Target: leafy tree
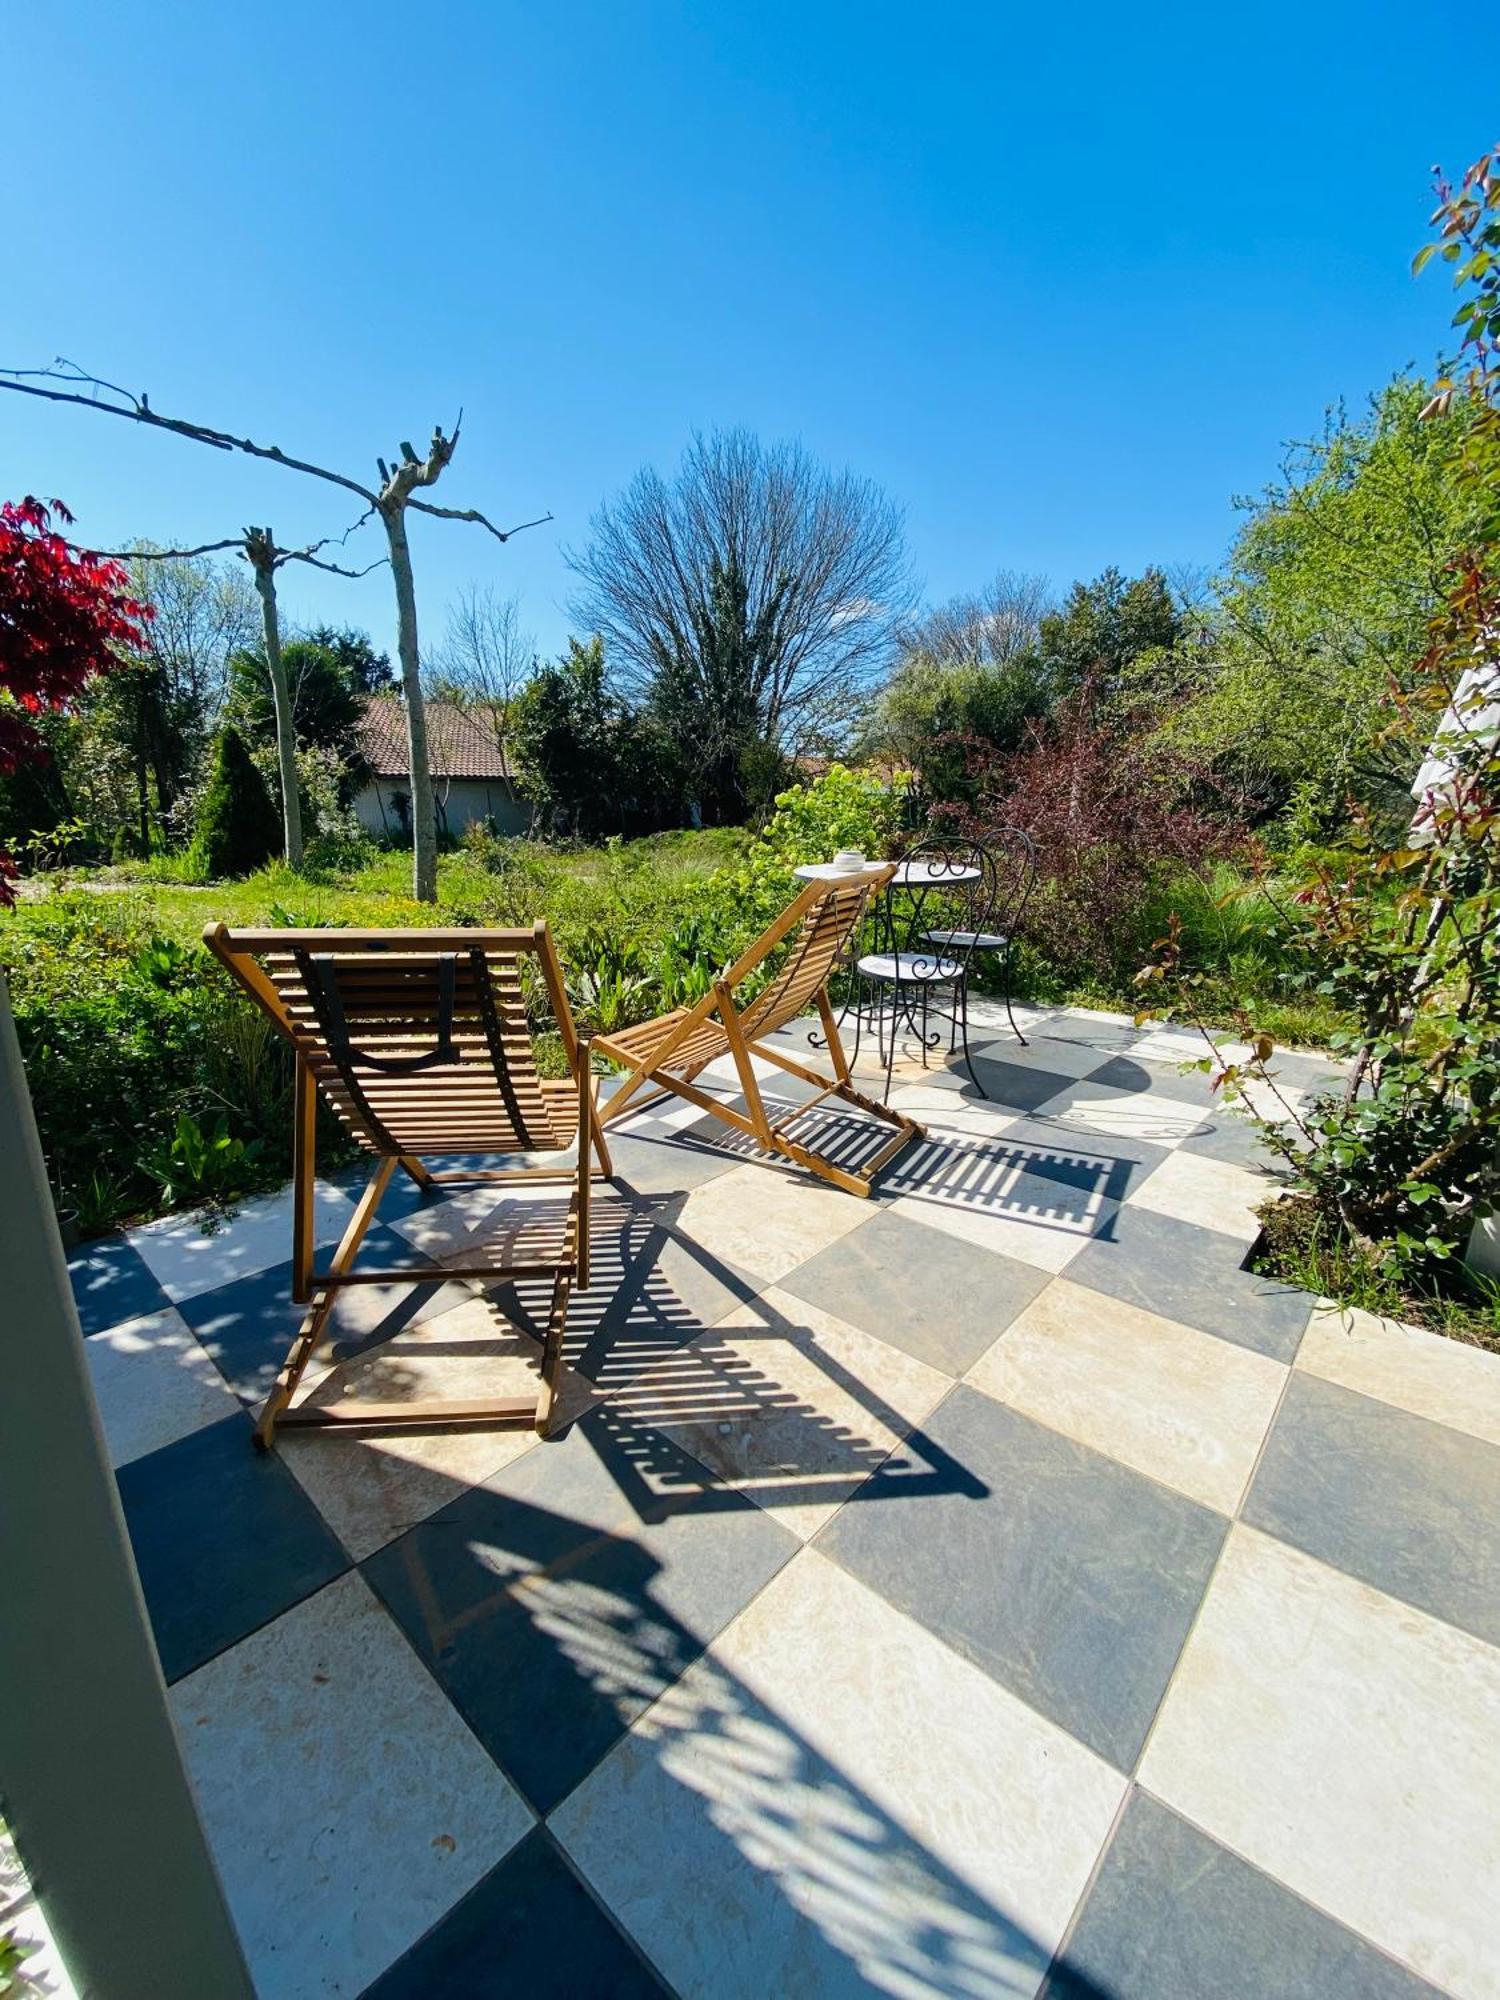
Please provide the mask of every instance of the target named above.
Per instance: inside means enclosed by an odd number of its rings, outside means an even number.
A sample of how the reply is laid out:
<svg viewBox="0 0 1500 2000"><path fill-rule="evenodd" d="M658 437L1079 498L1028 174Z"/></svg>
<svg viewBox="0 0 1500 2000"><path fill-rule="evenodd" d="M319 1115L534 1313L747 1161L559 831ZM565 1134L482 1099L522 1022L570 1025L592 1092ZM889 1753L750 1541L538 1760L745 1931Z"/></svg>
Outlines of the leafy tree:
<svg viewBox="0 0 1500 2000"><path fill-rule="evenodd" d="M945 663L920 654L905 659L881 694L862 732L860 747L865 756L885 754L916 771L924 795L936 802L974 798L972 767L977 757L1020 748L1028 723L1047 712L1049 685L1035 656L1021 656L1002 665Z"/></svg>
<svg viewBox="0 0 1500 2000"><path fill-rule="evenodd" d="M1176 747L1240 767L1265 814L1295 804L1301 830L1318 835L1343 823L1350 794L1403 818L1410 775L1402 749L1385 735L1391 685L1411 689L1430 621L1447 590L1446 566L1471 533L1475 501L1453 474L1471 416L1466 406L1423 420L1428 391L1414 380L1392 382L1358 418L1334 410L1318 439L1291 448L1280 480L1250 503L1208 624L1176 652L1176 684L1161 683L1165 736Z"/></svg>
<svg viewBox="0 0 1500 2000"><path fill-rule="evenodd" d="M1440 184L1435 250L1455 269L1463 354L1436 386L1423 412L1471 533L1435 580L1443 593L1417 653L1397 663L1381 731L1412 784L1399 830L1357 806L1336 867L1316 861L1304 871L1288 911L1307 981L1336 1000L1354 1025L1335 1040L1351 1060L1345 1088L1306 1106L1282 1099L1285 1122L1265 1129L1308 1202L1299 1211L1311 1232L1312 1281L1338 1291L1348 1273L1437 1290L1448 1280L1476 1222L1500 1203L1500 753L1500 155L1499 151L1479 159L1456 190ZM1249 1080L1279 1099L1271 1039L1247 1019L1250 1058L1216 1062L1220 1083L1234 1091ZM1180 940L1174 932L1143 982L1182 974ZM1191 1005L1191 976L1180 984Z"/></svg>
<svg viewBox="0 0 1500 2000"><path fill-rule="evenodd" d="M368 696L395 685L388 658L374 649L365 633L323 627L282 645L282 660L291 699L297 749L327 751L342 765L341 795L345 804L364 780L366 769L359 749L358 727ZM275 747L275 714L270 678L263 651L248 649L236 653L230 661L228 712L250 746L265 752Z"/></svg>
<svg viewBox="0 0 1500 2000"><path fill-rule="evenodd" d="M513 737L524 789L539 820L550 829L594 840L607 834L636 833L679 823L682 781L674 743L652 714L632 710L610 692L603 641L596 635L584 644L573 638L564 657L538 671L517 701Z"/></svg>
<svg viewBox="0 0 1500 2000"><path fill-rule="evenodd" d="M1171 647L1181 634L1181 618L1164 570L1152 567L1133 580L1112 566L1091 582L1076 581L1061 607L1040 617L1038 633L1039 660L1057 698L1069 696L1088 683L1098 697L1108 698L1115 692L1126 669L1145 654Z"/></svg>
<svg viewBox="0 0 1500 2000"><path fill-rule="evenodd" d="M873 485L850 474L826 472L797 445L765 446L748 431L737 430L696 437L670 481L649 467L594 517L590 546L568 559L582 581L576 611L608 644L621 695L657 715L673 742L706 820L743 815L742 754L756 740L793 752L814 729L848 725L857 695L888 660L909 595L899 513Z"/></svg>
<svg viewBox="0 0 1500 2000"><path fill-rule="evenodd" d="M151 608L131 593L129 574L119 563L78 550L52 528L53 516L66 526L73 518L59 500L47 506L30 496L0 505L0 776L12 777L21 766L46 758L47 748L35 718L75 702L89 681L117 663L117 648L142 646L151 622ZM15 868L8 855L0 854L0 905L13 902Z"/></svg>
<svg viewBox="0 0 1500 2000"><path fill-rule="evenodd" d="M225 726L218 739L211 776L199 805L195 844L204 871L215 878L251 874L280 850L281 822L265 782L235 727Z"/></svg>

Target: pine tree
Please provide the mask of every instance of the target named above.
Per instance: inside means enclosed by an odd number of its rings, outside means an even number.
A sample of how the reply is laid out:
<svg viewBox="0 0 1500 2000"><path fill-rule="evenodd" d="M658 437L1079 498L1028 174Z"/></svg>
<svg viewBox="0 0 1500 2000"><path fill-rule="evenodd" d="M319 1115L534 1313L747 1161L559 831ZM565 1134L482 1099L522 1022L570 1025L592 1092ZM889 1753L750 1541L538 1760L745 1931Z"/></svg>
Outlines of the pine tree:
<svg viewBox="0 0 1500 2000"><path fill-rule="evenodd" d="M204 871L215 878L251 874L281 849L281 820L262 776L250 758L240 735L231 727L224 728L215 751L213 772L199 807L195 843Z"/></svg>

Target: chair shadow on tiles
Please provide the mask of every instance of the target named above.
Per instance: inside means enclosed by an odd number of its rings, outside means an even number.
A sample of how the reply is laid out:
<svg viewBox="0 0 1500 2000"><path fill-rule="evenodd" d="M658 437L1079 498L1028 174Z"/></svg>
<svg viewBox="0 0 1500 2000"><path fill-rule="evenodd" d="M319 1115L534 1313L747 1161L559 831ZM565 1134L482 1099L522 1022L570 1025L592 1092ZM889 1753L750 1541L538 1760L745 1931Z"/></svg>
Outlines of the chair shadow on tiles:
<svg viewBox="0 0 1500 2000"><path fill-rule="evenodd" d="M974 1218L987 1217L1086 1240L1114 1238L1116 1212L1139 1169L1134 1161L1111 1152L1105 1140L1093 1145L1062 1132L1055 1144L932 1130L908 1147L877 1177L876 1200L906 1200ZM810 1144L838 1164L857 1172L873 1146L867 1127L854 1117L821 1109L809 1115ZM764 1158L748 1136L735 1135L732 1149L746 1158Z"/></svg>
<svg viewBox="0 0 1500 2000"><path fill-rule="evenodd" d="M726 1621L723 1604L694 1619L678 1522L697 1502L681 1488L654 1493L638 1532L603 1522L594 1485L583 1517L519 1492L471 1488L363 1565L366 1576L471 1727L536 1809L602 1903L670 1982L692 1990L747 1990L740 1974L699 1954L746 1953L773 1992L783 1972L807 1992L895 1991L939 1998L1037 1992L1054 1951L1006 1911L1003 1885L982 1889L957 1874L786 1716L707 1649ZM638 1482L628 1419L603 1424L595 1410L565 1448L601 1459L621 1492ZM372 2000L422 1992L422 1943L372 1990ZM731 1619L775 1573L784 1556L769 1555L728 1613ZM723 1943L718 1913L735 1909L734 1945ZM1069 1986L1070 2000L1109 2000L1091 1986Z"/></svg>
<svg viewBox="0 0 1500 2000"><path fill-rule="evenodd" d="M806 1533L883 1467L882 1494L902 1498L957 1492L983 1497L984 1487L921 1434L920 1423L946 1381L856 1329L817 1327L775 1309L749 1280L677 1228L685 1196L642 1196L618 1187L597 1198L591 1220L589 1289L573 1292L565 1335L558 1436L590 1410L618 1442L609 1467L643 1517L660 1505L653 1481L676 1491L679 1505L715 1510L728 1492L750 1496L766 1510L798 1509ZM443 1394L511 1393L538 1364L550 1299L544 1279L503 1282L470 1304L403 1330L379 1346L334 1349L334 1366L313 1383L307 1402L396 1402ZM566 1199L539 1188L527 1196L501 1195L470 1204L435 1254L439 1267L474 1255L542 1260L566 1222ZM846 1349L851 1342L901 1379L900 1407L885 1396ZM925 1397L913 1374L932 1381ZM699 1479L706 1466L719 1486Z"/></svg>

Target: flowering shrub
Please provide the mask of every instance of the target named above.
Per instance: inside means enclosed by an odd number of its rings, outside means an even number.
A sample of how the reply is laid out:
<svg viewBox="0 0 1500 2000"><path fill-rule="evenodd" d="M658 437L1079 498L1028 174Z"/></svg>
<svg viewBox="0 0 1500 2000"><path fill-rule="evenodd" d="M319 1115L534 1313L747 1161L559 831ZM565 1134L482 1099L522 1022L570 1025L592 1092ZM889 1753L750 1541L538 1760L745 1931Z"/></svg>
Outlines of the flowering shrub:
<svg viewBox="0 0 1500 2000"><path fill-rule="evenodd" d="M1113 981L1140 962L1147 912L1165 874L1199 869L1237 844L1242 836L1233 812L1193 765L1133 732L1127 719L1100 720L1094 685L1088 683L1045 722L1031 724L1023 750L982 764L976 807L953 814L959 829L981 838L987 828L1006 823L1029 833L1037 851L1038 881L1023 920L1024 938L1060 975Z"/></svg>
<svg viewBox="0 0 1500 2000"><path fill-rule="evenodd" d="M41 761L47 754L34 719L75 699L90 678L114 664L117 648L139 649L151 608L130 595L128 573L119 563L78 550L52 528L53 514L66 526L74 518L59 500L48 506L29 495L21 501L0 503L0 742L0 775L10 775L23 763ZM0 905L14 902L15 867L9 856L0 853Z"/></svg>

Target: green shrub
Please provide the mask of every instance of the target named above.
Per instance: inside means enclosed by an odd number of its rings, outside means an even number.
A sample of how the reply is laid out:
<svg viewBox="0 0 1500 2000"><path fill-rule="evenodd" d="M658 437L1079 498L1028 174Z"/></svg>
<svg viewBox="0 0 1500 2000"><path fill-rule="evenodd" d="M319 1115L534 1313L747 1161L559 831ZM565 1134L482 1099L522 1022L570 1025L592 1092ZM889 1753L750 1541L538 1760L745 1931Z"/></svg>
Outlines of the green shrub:
<svg viewBox="0 0 1500 2000"><path fill-rule="evenodd" d="M185 1201L235 1199L283 1179L290 1163L290 1055L202 950L157 930L148 892L105 894L74 888L17 911L0 925L0 968L5 971L45 1156L59 1203L77 1208L82 1228L93 1231ZM345 1147L330 1120L325 1136L332 1156Z"/></svg>
<svg viewBox="0 0 1500 2000"><path fill-rule="evenodd" d="M211 776L200 803L193 846L206 873L213 878L250 875L278 852L282 842L280 819L265 782L236 731L227 726L218 739Z"/></svg>

